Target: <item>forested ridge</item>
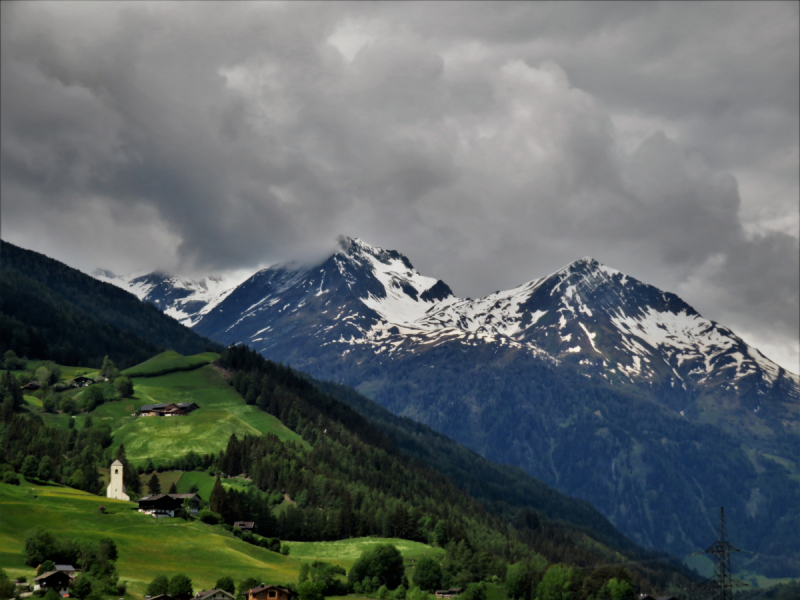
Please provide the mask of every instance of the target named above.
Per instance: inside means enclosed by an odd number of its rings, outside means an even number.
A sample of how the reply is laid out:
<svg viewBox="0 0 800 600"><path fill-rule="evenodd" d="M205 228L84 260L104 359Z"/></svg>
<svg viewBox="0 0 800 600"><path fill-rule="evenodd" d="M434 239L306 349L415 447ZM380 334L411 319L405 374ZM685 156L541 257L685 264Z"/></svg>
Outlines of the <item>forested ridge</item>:
<svg viewBox="0 0 800 600"><path fill-rule="evenodd" d="M401 452L387 435L357 411L328 394L290 368L271 362L244 346L232 346L223 353L218 363L231 374L231 384L251 403L276 416L311 445L311 451L267 437L241 440L232 438L226 451L220 454L216 464L226 473L244 472L264 491L281 489L297 499L297 506L285 511L278 520L276 532L288 539L338 539L355 535L395 536L469 550L474 561L474 554L482 554L484 566L454 582L474 581L485 573L499 573L503 566L525 560L534 552L552 563L564 563L585 568L620 561L637 563L628 569L639 588L644 589L653 584L664 590L675 576L689 586L689 579L680 567L656 561L640 549L611 549L593 540L587 533L521 506L492 515L481 502L459 490L449 478L417 458Z"/></svg>
<svg viewBox="0 0 800 600"><path fill-rule="evenodd" d="M209 348L221 352L221 345L200 336L163 313L150 303L144 303L128 292L96 279L46 256L0 241L0 347L4 350L12 349L19 356L53 360L61 364L99 367L104 356L109 355L122 369L137 364L164 349L172 349L184 354L195 354Z"/></svg>

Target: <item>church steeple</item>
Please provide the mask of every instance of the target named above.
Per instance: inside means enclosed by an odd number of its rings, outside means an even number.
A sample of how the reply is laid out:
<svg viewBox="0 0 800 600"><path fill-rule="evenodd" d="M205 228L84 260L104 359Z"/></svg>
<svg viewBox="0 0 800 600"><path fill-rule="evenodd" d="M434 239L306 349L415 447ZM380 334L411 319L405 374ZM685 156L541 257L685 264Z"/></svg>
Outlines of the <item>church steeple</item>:
<svg viewBox="0 0 800 600"><path fill-rule="evenodd" d="M115 460L111 465L109 470L110 480L107 489L107 498L129 501L130 497L125 492L125 487L123 481L123 465L119 460Z"/></svg>

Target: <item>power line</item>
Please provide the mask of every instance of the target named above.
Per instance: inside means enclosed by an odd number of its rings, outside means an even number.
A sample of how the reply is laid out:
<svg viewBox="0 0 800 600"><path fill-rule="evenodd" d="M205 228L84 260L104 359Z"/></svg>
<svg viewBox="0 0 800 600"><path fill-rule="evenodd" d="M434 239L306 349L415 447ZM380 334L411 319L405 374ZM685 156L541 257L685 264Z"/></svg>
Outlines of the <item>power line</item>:
<svg viewBox="0 0 800 600"><path fill-rule="evenodd" d="M714 561L714 576L699 585L700 589L710 590L710 600L732 600L732 591L734 587L748 586L748 584L732 577L730 553L743 551L728 542L725 518L724 507L721 507L718 538L707 550L694 554L710 554Z"/></svg>

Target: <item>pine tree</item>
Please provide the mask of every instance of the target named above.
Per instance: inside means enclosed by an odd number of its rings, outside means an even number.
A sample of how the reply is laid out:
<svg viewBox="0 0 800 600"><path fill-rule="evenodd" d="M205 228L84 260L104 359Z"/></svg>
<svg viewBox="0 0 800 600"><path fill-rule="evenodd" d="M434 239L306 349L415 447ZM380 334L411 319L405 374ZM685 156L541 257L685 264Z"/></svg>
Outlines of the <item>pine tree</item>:
<svg viewBox="0 0 800 600"><path fill-rule="evenodd" d="M50 480L53 474L53 467L51 458L49 456L45 455L41 460L38 467L37 474L37 479L44 482Z"/></svg>
<svg viewBox="0 0 800 600"><path fill-rule="evenodd" d="M227 513L227 496L221 483L219 475L218 475L209 498L209 509L214 512L223 515Z"/></svg>
<svg viewBox="0 0 800 600"><path fill-rule="evenodd" d="M161 493L161 488L160 481L156 473L154 472L148 482L148 488L151 495L156 495Z"/></svg>

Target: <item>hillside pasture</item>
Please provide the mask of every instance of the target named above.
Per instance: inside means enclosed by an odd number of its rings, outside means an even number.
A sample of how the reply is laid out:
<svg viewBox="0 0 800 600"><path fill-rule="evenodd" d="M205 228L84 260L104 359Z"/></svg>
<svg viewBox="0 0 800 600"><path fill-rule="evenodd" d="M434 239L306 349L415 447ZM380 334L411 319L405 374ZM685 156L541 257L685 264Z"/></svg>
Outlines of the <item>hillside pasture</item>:
<svg viewBox="0 0 800 600"><path fill-rule="evenodd" d="M26 533L37 526L51 530L58 536L96 540L108 536L116 542L119 553L117 568L121 580L127 581L132 595L143 598L148 583L158 575L171 576L182 571L192 579L196 591L211 588L219 577L230 575L236 582L249 575L271 583L283 583L296 580L300 561L243 542L221 528L179 519L156 519L137 512L135 503L111 500L69 488L53 486L35 486L25 483L21 487L0 484L0 561L11 577L22 575L32 579L33 569L25 565L22 553ZM104 505L108 514L101 514L98 509Z"/></svg>
<svg viewBox="0 0 800 600"><path fill-rule="evenodd" d="M230 436L273 434L282 440L303 443L301 437L284 426L278 419L254 406L248 406L234 388L229 385L213 365L208 364L191 371L179 371L155 377L133 377L134 397L108 402L98 407L91 413L93 420L101 419L111 425L115 448L124 443L128 460L137 465L151 458L157 465L194 452L201 455L218 452L226 447ZM144 404L195 402L200 408L186 416L172 417L138 417L134 414Z"/></svg>
<svg viewBox="0 0 800 600"><path fill-rule="evenodd" d="M342 566L347 569L360 557L363 552L370 550L379 545L388 544L395 546L401 553L406 564L406 573L410 580L413 573L413 565L408 565L411 559L417 561L424 556L430 556L440 559L444 556L444 550L421 543L397 538L376 538L367 537L327 542L287 542L291 550L291 557L311 561L319 560Z"/></svg>
<svg viewBox="0 0 800 600"><path fill-rule="evenodd" d="M129 377L147 377L156 376L178 371L192 370L211 363L219 358L219 354L211 352L188 356L184 356L174 351L166 351L151 358L144 362L122 371L122 374Z"/></svg>
<svg viewBox="0 0 800 600"><path fill-rule="evenodd" d="M111 536L120 551L116 567L121 581L127 581L129 594L135 598L144 598L147 584L158 575L172 576L179 572L190 576L195 591L212 588L218 578L229 575L237 582L250 576L269 584L283 584L296 581L302 561L324 560L349 569L362 552L379 544L394 544L407 560L428 555L441 556L444 550L400 539L363 538L331 542L288 542L292 552L288 557L243 542L219 526L206 525L196 520L156 519L139 513L134 503L108 499L65 487L35 485L25 482L20 486L0 485L0 564L12 578L23 575L32 580L34 569L25 565L22 553L26 534L36 526L51 530L59 537L80 538L94 540ZM99 513L101 504L108 514Z"/></svg>

